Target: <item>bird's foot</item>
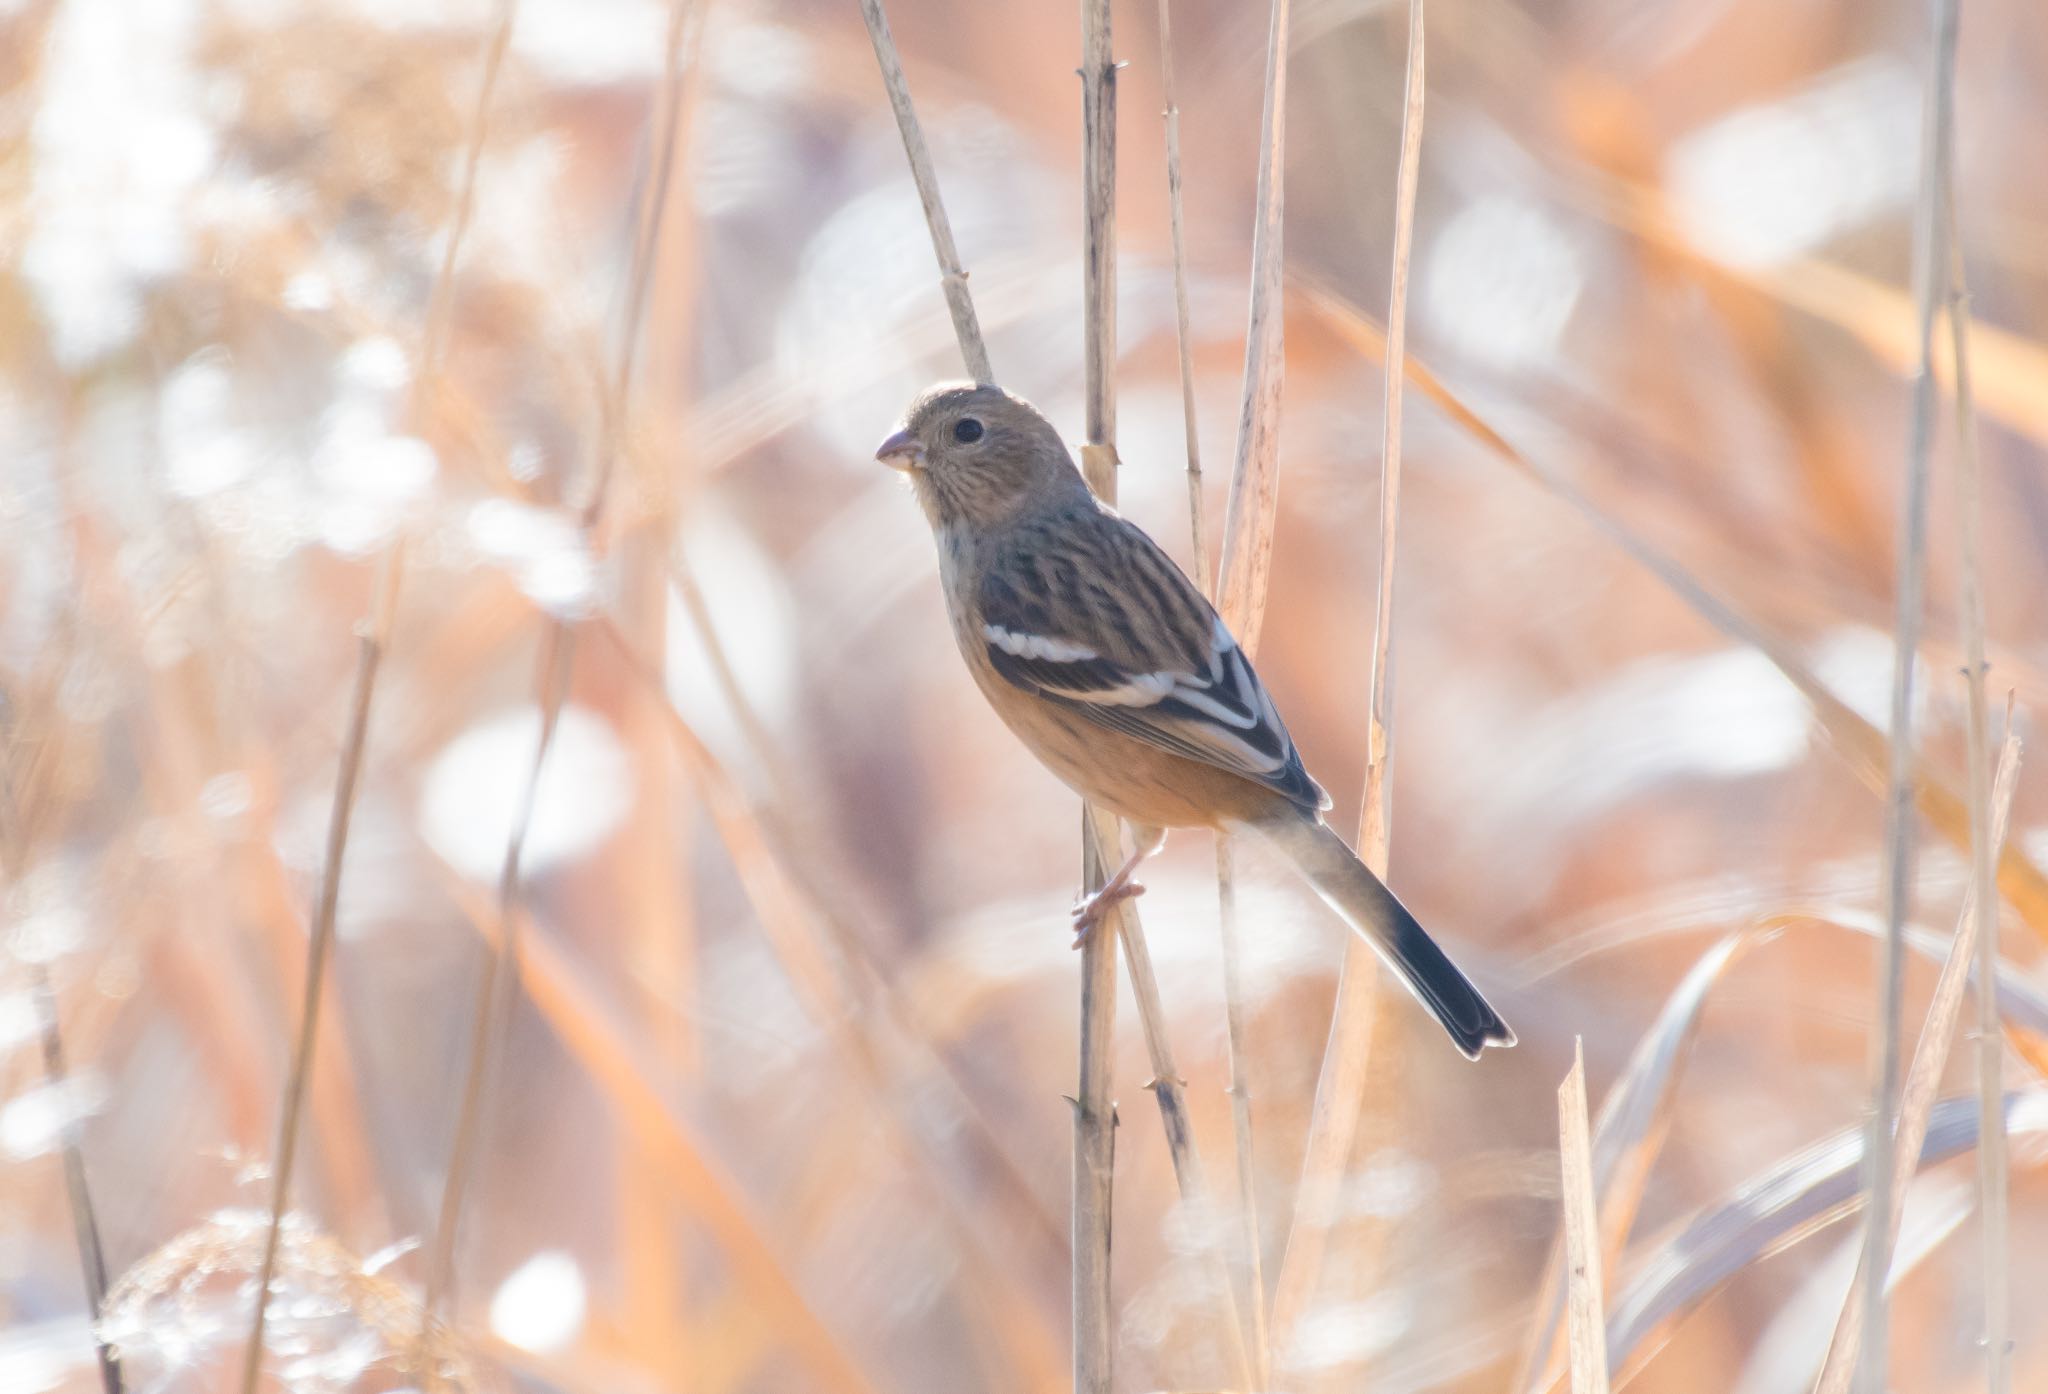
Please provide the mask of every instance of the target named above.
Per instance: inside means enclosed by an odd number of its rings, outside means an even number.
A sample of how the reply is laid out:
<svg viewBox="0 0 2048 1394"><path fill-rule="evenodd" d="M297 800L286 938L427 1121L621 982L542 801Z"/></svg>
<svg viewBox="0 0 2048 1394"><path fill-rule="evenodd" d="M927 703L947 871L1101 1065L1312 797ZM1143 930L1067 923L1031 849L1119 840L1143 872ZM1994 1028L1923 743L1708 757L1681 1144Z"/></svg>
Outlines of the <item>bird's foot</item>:
<svg viewBox="0 0 2048 1394"><path fill-rule="evenodd" d="M1075 904L1071 913L1071 923L1074 934L1071 948L1078 949L1084 945L1093 929L1119 902L1145 894L1145 887L1133 880L1111 882L1093 893L1083 895Z"/></svg>

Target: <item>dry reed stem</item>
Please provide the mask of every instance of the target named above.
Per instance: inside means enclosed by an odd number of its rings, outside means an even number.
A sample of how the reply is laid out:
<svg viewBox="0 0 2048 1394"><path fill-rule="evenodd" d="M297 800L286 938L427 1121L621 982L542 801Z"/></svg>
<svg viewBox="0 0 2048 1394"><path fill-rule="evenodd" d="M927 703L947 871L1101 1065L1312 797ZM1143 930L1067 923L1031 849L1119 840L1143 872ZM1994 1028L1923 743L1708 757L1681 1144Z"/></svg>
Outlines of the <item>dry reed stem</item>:
<svg viewBox="0 0 2048 1394"><path fill-rule="evenodd" d="M0 701L0 885L19 882L55 795L63 758L61 740L48 734L61 719L59 705L62 677L74 660L77 635L73 623L64 623L36 660L40 671L24 696ZM123 1379L119 1359L96 1329L104 1310L109 1284L99 1225L84 1162L82 1120L72 1116L61 1128L60 1144L68 1210L74 1232L102 1387L106 1394L121 1394ZM58 998L46 963L38 960L31 967L30 991L46 1080L53 1089L64 1090L70 1077Z"/></svg>
<svg viewBox="0 0 2048 1394"><path fill-rule="evenodd" d="M1425 91L1424 0L1409 0L1409 27L1387 327L1388 347L1384 378L1378 584L1370 678L1368 760L1360 817L1359 854L1381 877L1386 876L1391 834L1391 783L1387 774L1391 756L1393 591L1396 571L1402 436L1403 375L1398 366L1405 358L1405 321Z"/></svg>
<svg viewBox="0 0 2048 1394"><path fill-rule="evenodd" d="M1735 608L1672 557L1574 485L1542 467L1516 447L1443 383L1426 364L1411 354L1406 358L1407 379L1452 421L1507 464L1567 504L1599 532L1662 581L1672 593L1722 634L1763 654L1812 706L1819 724L1856 776L1875 791L1885 791L1889 744L1883 732L1834 695L1786 643ZM2000 893L2038 936L2048 940L2048 877L2018 843L2007 845L1997 859ZM1942 772L1928 760L1914 761L1915 790L1921 814L1958 848L1969 848L1967 805L1948 785ZM1300 281L1303 294L1325 317L1330 326L1369 354L1385 354L1385 339L1376 324L1335 289L1306 276Z"/></svg>
<svg viewBox="0 0 2048 1394"><path fill-rule="evenodd" d="M1698 958L1661 1007L1655 1022L1639 1039L1628 1062L1604 1098L1593 1125L1593 1182L1598 1199L1599 1247L1604 1273L1617 1272L1651 1173L1671 1127L1683 1062L1693 1043L1708 995L1735 963L1765 937L1767 925L1752 924L1723 936L1708 952ZM1529 1341L1508 1388L1512 1391L1553 1388L1565 1375L1565 1355L1556 1342L1561 1320L1566 1239L1561 1222L1543 1265Z"/></svg>
<svg viewBox="0 0 2048 1394"><path fill-rule="evenodd" d="M81 1121L72 1117L63 1124L61 1148L67 1200L73 1224L91 1318L96 1359L104 1394L121 1394L124 1386L120 1358L99 1333L98 1322L104 1310L109 1282L97 1218L84 1165ZM36 964L33 985L45 1075L51 1086L62 1090L69 1076L62 1038L57 1001L45 965Z"/></svg>
<svg viewBox="0 0 2048 1394"><path fill-rule="evenodd" d="M331 956L338 905L340 876L367 736L369 716L384 655L388 649L406 559L403 535L387 550L369 623L359 637L357 662L337 784L331 807L319 898L308 946L300 1025L280 1111L267 1226L241 1377L241 1394L254 1394L260 1377L270 1285L274 1277L297 1152L300 1124L316 1046L325 972ZM410 411L417 417L440 368L452 322L455 266L474 211L476 185L488 127L488 113L516 15L516 0L502 0L485 54L460 177L455 212L430 292Z"/></svg>
<svg viewBox="0 0 2048 1394"><path fill-rule="evenodd" d="M462 1095L431 1248L422 1303L423 1327L434 1320L442 1300L453 1287L455 1248L481 1130L488 1077L500 1025L511 1009L514 989L522 979L519 964L520 863L542 776L573 668L575 633L562 619L549 618L543 629L536 687L541 719L537 742L515 811L497 886L499 916L506 929L498 954L487 956L477 983ZM608 383L591 492L581 511L580 524L587 545L600 530L631 388L648 282L651 277L679 132L680 94L686 51L694 62L702 0L673 0L663 73L655 109L663 123L655 136L635 224L635 241L628 269L614 374Z"/></svg>
<svg viewBox="0 0 2048 1394"><path fill-rule="evenodd" d="M949 220L941 198L931 156L909 92L906 79L881 0L860 0L863 16L902 139L911 173L918 191L940 269L942 287L965 365L977 382L994 382L994 377Z"/></svg>
<svg viewBox="0 0 2048 1394"><path fill-rule="evenodd" d="M1112 1378L1113 1330L1110 1306L1111 1203L1116 1116L1110 1093L1115 995L1115 941L1095 932L1082 945L1079 1087L1074 1106L1072 1233L1074 1371L1076 1390L1109 1390ZM1082 77L1084 141L1084 375L1086 379L1087 441L1081 462L1091 488L1106 501L1115 501L1115 63L1111 55L1110 14L1106 0L1084 0ZM930 160L879 0L862 0L865 18L922 200L962 356L977 381L994 381ZM1155 1095L1184 1196L1202 1191L1202 1170L1192 1151L1182 1087L1164 1050L1165 1014L1149 972L1132 982L1155 1066ZM1098 888L1107 877L1102 819L1083 809L1083 887ZM1114 908L1118 939L1143 951L1141 924L1128 902ZM1244 1362L1240 1335L1236 1361ZM1112 828L1105 845L1117 846Z"/></svg>
<svg viewBox="0 0 2048 1394"><path fill-rule="evenodd" d="M1366 769L1357 834L1357 854L1384 880L1390 858L1393 593L1397 560L1402 433L1406 311L1426 85L1424 4L1410 0L1387 324L1390 349L1385 355L1378 572L1370 675ZM1280 1278L1287 1309L1283 1330L1288 1336L1314 1294L1344 1172L1354 1148L1366 1096L1381 978L1377 957L1361 939L1347 936L1304 1157L1297 1222L1291 1229Z"/></svg>
<svg viewBox="0 0 2048 1394"><path fill-rule="evenodd" d="M1249 1354L1251 1366L1243 1381L1251 1388L1266 1389L1272 1384L1260 1235L1240 941L1238 934L1233 857L1228 833L1217 832L1215 844L1229 1080L1237 1193L1236 1304L1240 1329L1236 1344ZM1191 548L1196 581L1206 597L1213 593L1206 533L1185 242L1185 216L1179 110L1172 49L1171 0L1159 0L1159 22L1165 153L1176 323L1176 346L1182 401Z"/></svg>
<svg viewBox="0 0 2048 1394"><path fill-rule="evenodd" d="M286 1081L275 1146L269 1215L241 1375L241 1394L255 1394L262 1361L268 1298L275 1271L301 1130L299 1126L311 1073L326 969L332 954L342 870L378 674L389 642L403 562L403 543L395 543L387 554L370 623L359 636L358 657L336 787L330 809L319 898L308 946L299 1029Z"/></svg>
<svg viewBox="0 0 2048 1394"><path fill-rule="evenodd" d="M1226 507L1218 589L1221 614L1247 654L1255 653L1261 631L1278 497L1278 446L1283 375L1284 285L1282 251L1289 0L1272 0L1265 74L1243 389L1233 472Z"/></svg>
<svg viewBox="0 0 2048 1394"><path fill-rule="evenodd" d="M1113 1387L1114 1336L1110 1293L1114 1148L1117 1117L1111 1090L1117 942L1098 924L1082 946L1078 1095L1072 1102L1074 1147L1071 1211L1071 1311L1075 1394L1109 1394ZM1103 884L1109 873L1109 858L1096 835L1091 809L1083 806L1083 885L1089 893ZM1114 912L1120 921L1127 906L1119 905Z"/></svg>
<svg viewBox="0 0 2048 1394"><path fill-rule="evenodd" d="M1112 1394L1114 1330L1111 1300L1115 1110L1112 1089L1117 941L1099 923L1082 944L1078 1082L1073 1121L1071 1296L1074 1394ZM1090 487L1108 503L1116 498L1115 395L1115 80L1109 0L1084 0L1081 7L1084 236L1084 362L1087 429L1082 465ZM1115 820L1083 806L1083 887L1090 894L1104 883L1118 848L1115 836L1100 836ZM1119 933L1132 923L1127 901L1114 909Z"/></svg>
<svg viewBox="0 0 2048 1394"><path fill-rule="evenodd" d="M1886 818L1885 938L1878 980L1874 1095L1867 1124L1865 1163L1867 1209L1862 1268L1872 1277L1861 1289L1864 1336L1856 1384L1862 1394L1884 1394L1888 1365L1888 1275L1894 1225L1893 1174L1901 1168L1894 1137L1900 1067L1906 922L1912 907L1916 830L1913 805L1912 702L1923 606L1929 461L1936 410L1933 364L1934 332L1949 267L1942 202L1952 156L1953 84L1958 0L1930 0L1934 55L1923 126L1921 185L1916 207L1915 268L1919 306L1918 355L1902 493L1889 739L1891 743Z"/></svg>
<svg viewBox="0 0 2048 1394"><path fill-rule="evenodd" d="M1147 1086L1157 1103L1182 1203L1193 1217L1205 1257L1209 1260L1219 1302L1223 1329L1219 1341L1240 1388L1257 1389L1236 1289L1225 1253L1208 1238L1213 1204L1186 1105L1185 1088L1172 1055L1166 1017L1141 923L1135 914L1119 915L1117 927L1153 1075ZM1115 820L1097 808L1093 813L1095 838L1102 847L1117 848Z"/></svg>
<svg viewBox="0 0 2048 1394"><path fill-rule="evenodd" d="M1159 20L1164 133L1171 250L1176 318L1176 349L1182 401L1190 527L1195 576L1205 595L1210 592L1211 574L1206 537L1193 354L1194 350L1185 243L1185 216L1179 111L1171 39L1171 0L1159 0Z"/></svg>
<svg viewBox="0 0 2048 1394"><path fill-rule="evenodd" d="M1261 628L1277 504L1279 413L1283 375L1284 285L1282 255L1287 49L1289 0L1273 0L1269 20L1241 414L1224 526L1225 537L1214 596L1225 620L1249 654L1255 649ZM1241 1242L1245 1251L1253 1349L1263 1387L1270 1385L1277 1309L1268 1315L1260 1250L1250 1094L1246 1067L1233 848L1228 836L1218 835L1217 863L1227 1025L1230 1044L1234 1142L1237 1156ZM1207 557L1197 556L1206 575Z"/></svg>
<svg viewBox="0 0 2048 1394"><path fill-rule="evenodd" d="M496 951L485 957L471 1009L467 1061L448 1169L445 1175L422 1299L423 1328L437 1320L441 1303L453 1289L455 1249L480 1137L486 1088L500 1022L510 1012L514 988L521 979L519 923L520 864L526 832L537 802L538 786L552 742L573 663L573 631L553 621L544 629L538 663L541 721L535 749L522 784L497 885L498 918L506 929Z"/></svg>
<svg viewBox="0 0 2048 1394"><path fill-rule="evenodd" d="M1218 832L1215 844L1227 1038L1233 1139L1236 1162L1239 1261L1242 1268L1240 1307L1250 1326L1246 1337L1254 1364L1257 1389L1272 1388L1272 1354L1258 1204L1256 1156L1249 1071L1250 1060L1246 1038L1243 976L1235 877L1234 841L1228 834Z"/></svg>
<svg viewBox="0 0 2048 1394"><path fill-rule="evenodd" d="M1986 613L1981 571L1983 499L1969 353L1970 313L1952 171L1942 194L1951 258L1948 315L1954 366L1957 444L1956 497L1961 618L1966 656L1971 857L1970 902L1974 908L1977 957L1977 1066L1979 1090L1979 1132L1977 1154L1985 1316L1986 1388L1989 1394L2007 1394L2011 1384L2010 1315L2010 1238L2008 1234L2008 1165L2003 1106L2004 1034L1997 1004L1998 938L1992 800L1985 773L1988 757ZM2011 731L2010 698L2006 729Z"/></svg>
<svg viewBox="0 0 2048 1394"><path fill-rule="evenodd" d="M1975 964L1986 899L1974 880L1966 891L1955 936L1943 965L1921 1030L1901 1102L1896 1146L1903 1163L1895 1169L1885 1213L1892 1232L1883 1238L1887 1256L1897 1237L1903 1206L1928 1129L1929 1120L1960 1016L1963 996ZM1888 1285L1888 1271L1870 1267L1867 1260L1859 1262L1850 1290L1838 1318L1818 1388L1819 1394L1844 1394L1858 1365L1868 1321L1864 1293L1870 1287ZM2020 755L2019 737L2008 733L2000 753L1987 843L2000 843L2007 835ZM1995 1031L1994 1040L2002 1040L2002 1028Z"/></svg>
<svg viewBox="0 0 2048 1394"><path fill-rule="evenodd" d="M1583 1038L1575 1038L1574 1063L1557 1091L1564 1219L1566 1239L1569 1349L1573 1394L1607 1394L1609 1387L1599 1218L1595 1201L1583 1061Z"/></svg>

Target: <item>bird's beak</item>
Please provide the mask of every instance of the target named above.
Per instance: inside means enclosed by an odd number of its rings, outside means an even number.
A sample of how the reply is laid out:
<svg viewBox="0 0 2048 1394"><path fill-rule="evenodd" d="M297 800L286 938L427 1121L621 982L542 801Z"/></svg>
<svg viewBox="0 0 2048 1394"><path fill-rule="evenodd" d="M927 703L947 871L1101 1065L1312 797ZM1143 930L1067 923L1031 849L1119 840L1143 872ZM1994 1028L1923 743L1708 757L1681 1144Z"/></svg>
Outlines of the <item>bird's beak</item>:
<svg viewBox="0 0 2048 1394"><path fill-rule="evenodd" d="M908 430L899 430L884 440L876 451L876 459L892 468L905 471L922 468L924 463L924 448Z"/></svg>

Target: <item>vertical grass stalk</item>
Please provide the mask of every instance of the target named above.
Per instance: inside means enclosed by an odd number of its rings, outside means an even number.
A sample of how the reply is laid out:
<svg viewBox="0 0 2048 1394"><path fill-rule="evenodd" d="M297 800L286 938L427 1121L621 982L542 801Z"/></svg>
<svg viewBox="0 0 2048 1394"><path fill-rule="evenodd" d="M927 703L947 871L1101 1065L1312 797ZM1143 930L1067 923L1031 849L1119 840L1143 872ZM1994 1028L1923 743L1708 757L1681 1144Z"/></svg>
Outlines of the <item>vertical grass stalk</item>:
<svg viewBox="0 0 2048 1394"><path fill-rule="evenodd" d="M423 1296L420 1361L431 1386L436 1364L428 1343L439 1309L453 1288L455 1254L484 1117L490 1066L520 978L521 859L541 780L572 672L576 632L566 621L550 617L543 628L536 686L541 719L536 747L514 814L496 890L503 940L483 964L472 1009L470 1042L457 1123L438 1213ZM640 191L611 380L606 384L600 433L588 496L579 513L584 545L596 545L621 445L649 282L660 245L661 217L679 143L682 75L694 62L702 33L701 0L673 0L667 36L663 74L654 106L656 129Z"/></svg>
<svg viewBox="0 0 2048 1394"><path fill-rule="evenodd" d="M1076 1394L1112 1394L1114 1335L1111 1305L1112 1206L1115 1118L1112 1083L1117 940L1097 925L1082 947L1078 1090L1074 1113L1072 1249L1073 1386ZM1109 0L1083 0L1081 9L1084 214L1084 365L1086 408L1085 474L1100 497L1115 501L1115 77ZM1114 820L1083 808L1084 886L1091 892L1102 884L1117 850L1116 839L1100 835Z"/></svg>
<svg viewBox="0 0 2048 1394"><path fill-rule="evenodd" d="M993 382L993 374L948 217L942 201L929 149L910 96L906 77L880 0L860 0L863 16L897 123L940 268L942 287L966 367L977 382Z"/></svg>
<svg viewBox="0 0 2048 1394"><path fill-rule="evenodd" d="M1915 269L1918 304L1918 347L1907 456L1902 487L1894 670L1891 697L1889 784L1885 838L1885 937L1878 980L1873 1099L1866 1130L1865 1187L1867 1205L1863 1265L1870 1277L1861 1294L1864 1336L1856 1385L1861 1394L1885 1394L1888 1363L1888 1276L1891 1254L1893 1178L1899 1163L1893 1136L1900 1076L1905 924L1911 910L1915 849L1912 738L1914 675L1923 604L1929 460L1936 407L1933 362L1934 327L1949 266L1942 202L1952 151L1957 0L1931 0L1933 54L1923 124L1920 188L1916 208Z"/></svg>
<svg viewBox="0 0 2048 1394"><path fill-rule="evenodd" d="M1959 607L1966 649L1971 866L1970 894L1976 949L1976 1059L1980 1103L1977 1157L1981 1216L1987 1394L2008 1394L2011 1382L2009 1190L2003 1083L2004 1032L1997 1004L1998 944L1996 862L2001 839L1994 833L1989 782L1986 637L1987 623L1982 578L1982 479L1969 360L1969 304L1951 171L1944 197L1951 257L1949 320L1954 367L1957 444L1956 509L1960 579Z"/></svg>
<svg viewBox="0 0 2048 1394"><path fill-rule="evenodd" d="M1943 964L1918 1040L1901 1098L1896 1147L1900 1163L1894 1170L1888 1210L1890 1229L1887 1243L1896 1245L1904 1202L1922 1152L1936 1098L1961 1015L1963 995L1975 961L1982 899L1976 883L1967 888L1950 951ZM1817 1388L1818 1394L1844 1394L1865 1350L1865 1308L1859 1297L1873 1285L1875 1270L1860 1261L1852 1280L1850 1297L1840 1312ZM2019 762L2020 741L2008 731L1999 759L1987 834L1988 845L1995 849L2006 839Z"/></svg>
<svg viewBox="0 0 2048 1394"><path fill-rule="evenodd" d="M389 642L403 562L403 545L395 544L387 554L372 619L359 638L358 657L336 788L330 810L319 899L309 939L298 1035L287 1075L272 1166L270 1210L241 1374L241 1394L255 1394L262 1362L268 1298L278 1259L282 1223L287 1210L305 1100L311 1076L326 969L331 958L337 916L340 879L367 737L370 713L380 667Z"/></svg>
<svg viewBox="0 0 2048 1394"><path fill-rule="evenodd" d="M104 1252L85 1167L79 1119L69 1117L63 1125L61 1146L67 1199L75 1233L90 1316L94 1324L93 1340L104 1394L121 1394L124 1386L119 1358L97 1331L109 1284ZM38 1026L46 1080L54 1088L63 1090L69 1077L56 997L45 966L39 963L35 967L33 989L39 1020Z"/></svg>
<svg viewBox="0 0 2048 1394"><path fill-rule="evenodd" d="M1392 609L1397 552L1407 294L1425 93L1425 20L1423 0L1410 0L1383 384L1383 421L1378 573L1369 691L1366 774L1357 837L1359 856L1383 879L1387 874L1391 826ZM1314 1294L1344 1172L1355 1143L1366 1092L1373 1037L1378 964L1370 948L1354 936L1348 936L1313 1108L1296 1208L1275 1303L1275 1324L1286 1342Z"/></svg>
<svg viewBox="0 0 2048 1394"><path fill-rule="evenodd" d="M1609 1379L1604 1308L1605 1300L1599 1219L1595 1195L1583 1060L1583 1039L1575 1039L1574 1063L1557 1091L1562 1185L1566 1240L1569 1350L1573 1394L1608 1394Z"/></svg>
<svg viewBox="0 0 2048 1394"><path fill-rule="evenodd" d="M387 552L370 621L359 639L356 671L324 858L320 896L309 942L300 1026L286 1080L273 1163L270 1210L241 1378L241 1394L255 1394L261 1368L270 1284L274 1278L284 1216L287 1211L304 1103L311 1075L326 968L332 952L341 871L377 681L390 639L406 557L403 536ZM456 264L474 211L477 180L488 127L488 114L516 16L516 0L501 0L484 59L450 229L429 295L410 413L419 418L436 384L451 330Z"/></svg>
<svg viewBox="0 0 2048 1394"><path fill-rule="evenodd" d="M1240 1345L1249 1351L1251 1367L1246 1383L1261 1390L1271 1385L1271 1360L1266 1319L1241 958L1237 924L1233 853L1228 835L1218 832L1215 847L1229 1079L1237 1187L1236 1303L1242 1328ZM1171 0L1159 0L1159 21L1166 170L1176 317L1176 343L1182 400L1191 547L1195 576L1205 595L1212 595L1211 569L1206 533L1185 241L1185 217L1179 110L1172 47Z"/></svg>

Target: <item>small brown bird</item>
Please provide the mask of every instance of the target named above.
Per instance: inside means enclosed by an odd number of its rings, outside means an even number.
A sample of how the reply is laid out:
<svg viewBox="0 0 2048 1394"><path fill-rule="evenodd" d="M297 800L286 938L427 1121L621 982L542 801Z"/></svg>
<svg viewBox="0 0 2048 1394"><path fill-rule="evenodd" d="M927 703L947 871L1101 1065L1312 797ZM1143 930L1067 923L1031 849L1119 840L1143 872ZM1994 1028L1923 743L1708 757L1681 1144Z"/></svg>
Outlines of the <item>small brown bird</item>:
<svg viewBox="0 0 2048 1394"><path fill-rule="evenodd" d="M1073 923L1081 936L1118 900L1142 891L1133 878L1141 862L1161 848L1169 827L1255 830L1292 860L1326 901L1391 964L1469 1059L1489 1045L1512 1046L1516 1036L1406 909L1322 819L1331 802L1307 772L1271 699L1223 621L1187 577L1145 533L1093 497L1055 428L1033 406L993 385L936 386L918 398L876 457L907 474L935 532L943 587L956 639L971 673L998 714L1048 768L1077 793L1131 823L1137 849L1099 891L1076 904Z"/></svg>

